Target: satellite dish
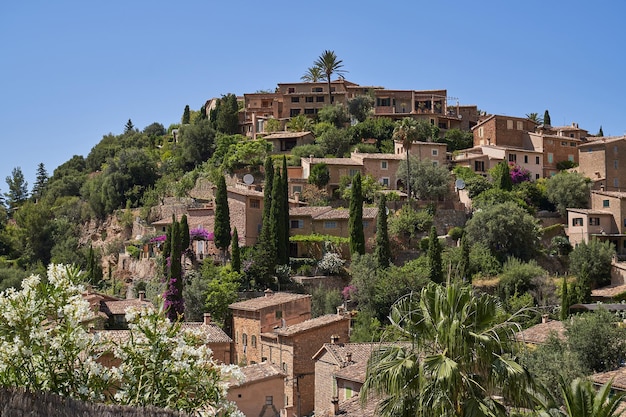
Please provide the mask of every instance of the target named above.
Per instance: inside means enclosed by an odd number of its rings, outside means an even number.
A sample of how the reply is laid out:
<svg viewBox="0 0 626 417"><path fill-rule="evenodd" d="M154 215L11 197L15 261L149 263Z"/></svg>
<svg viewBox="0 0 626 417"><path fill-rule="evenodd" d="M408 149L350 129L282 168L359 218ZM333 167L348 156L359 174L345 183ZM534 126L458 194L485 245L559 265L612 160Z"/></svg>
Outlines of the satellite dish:
<svg viewBox="0 0 626 417"><path fill-rule="evenodd" d="M254 181L254 179L253 175L249 174L245 174L243 178L244 183L248 185L252 184Z"/></svg>
<svg viewBox="0 0 626 417"><path fill-rule="evenodd" d="M461 179L457 179L455 182L455 187L460 190L465 188L465 182Z"/></svg>

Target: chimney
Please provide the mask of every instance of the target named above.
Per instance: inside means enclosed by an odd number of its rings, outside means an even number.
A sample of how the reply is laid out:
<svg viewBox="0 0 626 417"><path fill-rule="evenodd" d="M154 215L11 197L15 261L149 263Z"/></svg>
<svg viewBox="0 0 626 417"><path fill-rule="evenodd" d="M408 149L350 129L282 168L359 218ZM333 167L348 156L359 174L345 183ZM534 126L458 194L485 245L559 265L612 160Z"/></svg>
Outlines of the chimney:
<svg viewBox="0 0 626 417"><path fill-rule="evenodd" d="M349 363L353 362L352 361L352 352L346 352L346 361Z"/></svg>
<svg viewBox="0 0 626 417"><path fill-rule="evenodd" d="M269 297L273 296L274 292L270 289L269 288L264 291L264 295L266 298Z"/></svg>
<svg viewBox="0 0 626 417"><path fill-rule="evenodd" d="M299 203L300 199L300 192L296 192L298 191L294 192L294 199L296 203Z"/></svg>
<svg viewBox="0 0 626 417"><path fill-rule="evenodd" d="M549 319L549 315L548 314L544 314L543 316L542 314L542 323L544 324L550 321Z"/></svg>
<svg viewBox="0 0 626 417"><path fill-rule="evenodd" d="M334 334L332 335L331 336L331 344L337 344L340 338L339 335L335 334Z"/></svg>
<svg viewBox="0 0 626 417"><path fill-rule="evenodd" d="M211 313L205 312L203 316L203 324L206 325L210 325L212 321L212 318Z"/></svg>
<svg viewBox="0 0 626 417"><path fill-rule="evenodd" d="M139 290L138 295L140 301L144 301L145 299L145 291L140 291Z"/></svg>
<svg viewBox="0 0 626 417"><path fill-rule="evenodd" d="M331 404L332 402L333 407L333 411L334 415L339 415L339 401L338 397L332 397Z"/></svg>

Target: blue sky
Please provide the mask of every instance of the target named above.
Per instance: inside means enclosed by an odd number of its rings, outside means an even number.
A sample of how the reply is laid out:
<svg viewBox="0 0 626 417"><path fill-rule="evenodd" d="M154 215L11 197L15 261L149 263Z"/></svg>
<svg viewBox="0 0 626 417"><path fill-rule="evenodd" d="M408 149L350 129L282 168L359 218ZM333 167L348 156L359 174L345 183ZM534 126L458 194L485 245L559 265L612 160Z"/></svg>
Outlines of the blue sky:
<svg viewBox="0 0 626 417"><path fill-rule="evenodd" d="M86 156L106 133L120 134L129 118L139 130L156 121L166 126L179 122L186 104L196 111L209 98L275 88L280 82L296 82L323 50L333 50L343 62L347 80L363 85L374 85L394 89L445 89L462 104L473 104L490 113L520 116L549 109L553 126L575 123L595 134L601 125L606 136L626 134L625 100L625 1L604 1L420 1L265 1L104 1L34 0L24 2L8 1L0 3L0 141L0 192L8 191L4 178L20 166L31 188L38 163L43 162L49 173L76 154Z"/></svg>

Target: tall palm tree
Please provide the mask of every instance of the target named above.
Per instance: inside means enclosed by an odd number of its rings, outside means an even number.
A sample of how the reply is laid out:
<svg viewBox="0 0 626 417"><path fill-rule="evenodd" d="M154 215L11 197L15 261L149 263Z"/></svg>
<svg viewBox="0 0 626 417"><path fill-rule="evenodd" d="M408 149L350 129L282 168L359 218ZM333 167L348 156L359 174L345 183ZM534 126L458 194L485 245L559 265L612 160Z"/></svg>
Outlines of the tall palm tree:
<svg viewBox="0 0 626 417"><path fill-rule="evenodd" d="M411 143L419 138L419 132L417 128L417 121L411 117L406 117L399 122L394 129L392 138L401 142L406 152L407 175L406 179L407 197L410 201L411 196L410 189L410 171L409 150Z"/></svg>
<svg viewBox="0 0 626 417"><path fill-rule="evenodd" d="M538 124L538 125L543 123L543 119L540 117L538 113L534 112L532 113L526 114L526 118Z"/></svg>
<svg viewBox="0 0 626 417"><path fill-rule="evenodd" d="M452 283L447 286L431 283L418 294L411 293L397 301L391 309L389 330L399 343L381 345L372 355L368 363L365 383L362 388L362 402L372 397L381 398L378 411L383 417L398 416L506 416L505 405L530 406L533 399L526 394L533 384L529 372L512 357L517 345L512 336L520 328L512 319L502 321L502 309L494 297L486 294L478 295L474 294L471 287L458 283Z"/></svg>
<svg viewBox="0 0 626 417"><path fill-rule="evenodd" d="M322 78L326 80L328 85L329 103L327 104L332 104L331 83L331 78L332 74L336 73L343 79L343 74L347 72L347 71L341 69L343 66L342 60L338 60L336 55L334 51L325 50L318 58L314 63L314 66L319 68L323 75Z"/></svg>
<svg viewBox="0 0 626 417"><path fill-rule="evenodd" d="M318 82L323 78L323 74L321 68L317 66L311 66L313 67L309 67L305 73L301 78L302 81L307 82Z"/></svg>

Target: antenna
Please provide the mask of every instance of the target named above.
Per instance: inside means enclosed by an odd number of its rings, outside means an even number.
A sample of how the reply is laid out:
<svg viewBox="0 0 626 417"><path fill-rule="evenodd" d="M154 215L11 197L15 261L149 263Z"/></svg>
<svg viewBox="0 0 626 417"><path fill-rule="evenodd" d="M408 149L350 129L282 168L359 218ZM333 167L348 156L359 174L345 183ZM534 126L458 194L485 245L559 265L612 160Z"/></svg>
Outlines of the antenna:
<svg viewBox="0 0 626 417"><path fill-rule="evenodd" d="M243 180L246 185L250 185L254 182L254 178L252 174L245 174L243 178Z"/></svg>
<svg viewBox="0 0 626 417"><path fill-rule="evenodd" d="M466 185L463 179L457 179L455 182L455 187L459 190L464 189Z"/></svg>

